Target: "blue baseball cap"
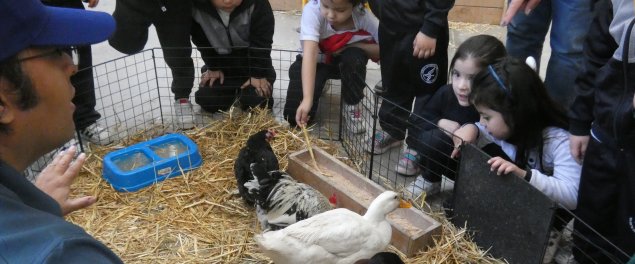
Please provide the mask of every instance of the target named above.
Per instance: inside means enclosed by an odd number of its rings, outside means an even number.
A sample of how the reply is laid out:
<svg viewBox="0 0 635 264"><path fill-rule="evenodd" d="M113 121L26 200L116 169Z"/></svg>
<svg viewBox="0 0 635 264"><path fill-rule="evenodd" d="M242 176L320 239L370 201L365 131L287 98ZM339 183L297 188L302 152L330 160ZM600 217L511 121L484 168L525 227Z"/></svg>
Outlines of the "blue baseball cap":
<svg viewBox="0 0 635 264"><path fill-rule="evenodd" d="M12 56L29 47L36 46L74 46L87 45L104 41L114 32L115 22L111 15L103 12L88 11L80 9L61 8L44 6L39 0L0 0L0 61Z"/></svg>

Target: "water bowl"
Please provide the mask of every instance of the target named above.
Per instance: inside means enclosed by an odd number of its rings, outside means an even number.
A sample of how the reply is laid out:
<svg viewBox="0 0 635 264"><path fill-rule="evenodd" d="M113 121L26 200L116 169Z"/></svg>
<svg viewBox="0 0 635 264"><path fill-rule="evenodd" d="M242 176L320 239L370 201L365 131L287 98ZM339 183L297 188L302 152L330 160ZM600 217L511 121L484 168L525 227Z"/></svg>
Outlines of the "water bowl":
<svg viewBox="0 0 635 264"><path fill-rule="evenodd" d="M115 190L122 192L133 192L150 185L172 177L178 176L185 172L199 167L202 163L202 159L197 146L192 140L182 134L169 134L146 141L119 150L113 151L105 155L103 162L103 178L112 185Z"/></svg>

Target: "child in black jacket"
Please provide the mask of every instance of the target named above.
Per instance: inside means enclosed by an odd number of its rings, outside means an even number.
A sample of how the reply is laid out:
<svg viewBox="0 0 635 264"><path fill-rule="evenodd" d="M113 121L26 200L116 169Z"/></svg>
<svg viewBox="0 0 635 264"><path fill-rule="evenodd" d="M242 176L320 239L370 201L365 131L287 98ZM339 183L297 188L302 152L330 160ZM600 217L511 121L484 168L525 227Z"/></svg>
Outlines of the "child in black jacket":
<svg viewBox="0 0 635 264"><path fill-rule="evenodd" d="M402 140L406 138L406 130L412 128L412 124L409 120L413 102L416 97L414 113L420 113L421 108L434 92L447 83L447 68L448 64L447 53L449 37L449 31L447 17L449 10L454 6L454 0L369 0L371 9L379 19L379 37L381 72L383 86L385 90L384 99L379 111L379 119L382 130L371 137L367 146L368 150L374 154L380 154L400 145ZM405 149L404 156L408 153L409 149Z"/></svg>
<svg viewBox="0 0 635 264"><path fill-rule="evenodd" d="M575 213L580 219L574 222L576 248L574 255L578 263L599 263L626 262L635 252L635 96L635 33L633 29L635 22L635 3L631 0L601 0L595 5L596 13L585 43L585 71L576 81L577 96L570 111L571 152L573 156L582 163L582 171L578 195L578 206ZM608 240L599 237L592 229L598 232Z"/></svg>
<svg viewBox="0 0 635 264"><path fill-rule="evenodd" d="M274 28L274 20L272 8L267 0L232 0L228 1L216 0L193 0L193 7L192 40L200 52L206 65L202 69L202 78L199 84L199 89L195 94L195 101L205 110L211 112L229 109L233 102L238 99L243 109L260 106L271 108L273 104L272 87L276 74L273 68L270 54L273 40Z"/></svg>

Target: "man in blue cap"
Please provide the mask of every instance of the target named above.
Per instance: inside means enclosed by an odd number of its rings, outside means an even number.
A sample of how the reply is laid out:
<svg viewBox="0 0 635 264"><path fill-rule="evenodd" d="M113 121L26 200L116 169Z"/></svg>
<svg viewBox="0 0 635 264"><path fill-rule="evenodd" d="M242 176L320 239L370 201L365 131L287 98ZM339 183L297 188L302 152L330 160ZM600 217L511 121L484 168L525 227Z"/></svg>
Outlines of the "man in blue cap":
<svg viewBox="0 0 635 264"><path fill-rule="evenodd" d="M0 262L7 263L121 263L120 259L110 250L79 227L64 220L63 215L95 203L95 197L83 197L69 200L70 186L86 156L82 154L73 162L74 148L69 149L59 156L43 171L35 186L20 173L42 155L60 146L74 135L73 111L75 107L71 101L75 92L69 78L78 70L68 52L70 46L88 45L106 40L113 33L115 24L111 16L105 13L63 8L46 7L38 0L0 0L0 247Z"/></svg>

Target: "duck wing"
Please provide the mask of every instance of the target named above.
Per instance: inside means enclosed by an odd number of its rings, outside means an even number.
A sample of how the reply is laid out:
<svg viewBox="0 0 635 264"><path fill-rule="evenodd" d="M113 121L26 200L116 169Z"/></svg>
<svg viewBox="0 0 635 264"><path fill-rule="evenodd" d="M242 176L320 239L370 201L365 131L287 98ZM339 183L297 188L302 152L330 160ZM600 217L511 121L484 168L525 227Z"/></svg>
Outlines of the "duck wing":
<svg viewBox="0 0 635 264"><path fill-rule="evenodd" d="M313 245L318 246L331 253L339 258L343 258L356 253L367 246L369 242L369 238L373 235L375 228L361 216L345 208L338 208L317 215L292 225L282 230L286 235L295 239L307 245Z"/></svg>

